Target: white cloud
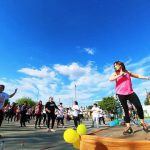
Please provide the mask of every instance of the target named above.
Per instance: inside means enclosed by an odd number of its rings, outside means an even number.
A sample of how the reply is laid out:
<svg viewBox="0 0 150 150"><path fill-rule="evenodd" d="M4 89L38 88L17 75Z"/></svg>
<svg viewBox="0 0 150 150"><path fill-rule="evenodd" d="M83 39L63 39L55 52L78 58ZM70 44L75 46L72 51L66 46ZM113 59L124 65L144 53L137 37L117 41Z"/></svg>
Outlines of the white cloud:
<svg viewBox="0 0 150 150"><path fill-rule="evenodd" d="M95 50L92 48L84 48L85 52L87 52L87 54L92 55L96 54L95 53Z"/></svg>
<svg viewBox="0 0 150 150"><path fill-rule="evenodd" d="M104 66L102 71L100 72L97 67L95 63L89 62L84 66L78 63L74 62L68 65L54 64L53 68L45 67L40 68L42 69L23 68L18 71L26 75L26 77L23 77L16 80L12 79L8 80L7 78L1 78L1 84L6 84L6 89L5 91L11 94L15 88L18 88L18 93L11 99L14 100L24 96L33 98L35 100L41 99L45 104L49 96L54 96L55 101L58 103L59 101L63 102L65 106L71 106L72 102L75 98L75 83L76 85L76 96L78 101L80 105L92 105L95 99L100 99L107 96L114 95L115 93L115 82L110 82L108 79L110 75L113 71L113 67L111 63ZM132 61L127 61L127 69L129 68L132 72L141 74L147 76L149 72L149 63L150 59L148 57L138 61L139 62L132 63ZM145 80L133 79L133 86L135 91L138 95L143 103L144 99L145 87L150 92L150 81Z"/></svg>
<svg viewBox="0 0 150 150"><path fill-rule="evenodd" d="M53 79L57 79L55 78L56 76L55 72L51 71L52 70L48 67L45 66L40 69L41 70L30 68L23 68L19 70L18 71L18 72L22 72L23 73L31 76L45 78L43 77L48 77Z"/></svg>
<svg viewBox="0 0 150 150"><path fill-rule="evenodd" d="M92 69L88 66L90 65L88 65L84 67L81 66L77 63L73 63L69 65L62 65L58 64L54 65L54 69L60 73L60 74L68 76L70 80L76 80L80 77L89 72L90 72L90 69Z"/></svg>
<svg viewBox="0 0 150 150"><path fill-rule="evenodd" d="M133 69L142 68L148 66L146 67L150 68L149 64L150 62L150 56L146 57L142 59L139 61L133 63L133 62L128 63L128 61L127 64L128 64L127 67L127 68L131 69L129 68Z"/></svg>

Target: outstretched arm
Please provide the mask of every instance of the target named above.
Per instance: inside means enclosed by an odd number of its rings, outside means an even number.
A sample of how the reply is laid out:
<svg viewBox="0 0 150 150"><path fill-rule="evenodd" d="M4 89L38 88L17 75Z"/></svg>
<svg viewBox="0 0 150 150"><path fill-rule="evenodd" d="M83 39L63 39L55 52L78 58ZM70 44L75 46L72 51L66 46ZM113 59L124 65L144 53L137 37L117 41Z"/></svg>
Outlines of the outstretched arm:
<svg viewBox="0 0 150 150"><path fill-rule="evenodd" d="M17 90L17 87L14 92L15 93L10 94L9 98L10 97L11 98L12 97L16 94Z"/></svg>
<svg viewBox="0 0 150 150"><path fill-rule="evenodd" d="M60 110L56 104L55 107L56 109Z"/></svg>
<svg viewBox="0 0 150 150"><path fill-rule="evenodd" d="M55 108L59 110L60 110L56 104L55 102Z"/></svg>
<svg viewBox="0 0 150 150"><path fill-rule="evenodd" d="M131 72L129 72L131 76L132 77L141 79L145 79L150 80L150 77L143 76L141 75L135 74Z"/></svg>

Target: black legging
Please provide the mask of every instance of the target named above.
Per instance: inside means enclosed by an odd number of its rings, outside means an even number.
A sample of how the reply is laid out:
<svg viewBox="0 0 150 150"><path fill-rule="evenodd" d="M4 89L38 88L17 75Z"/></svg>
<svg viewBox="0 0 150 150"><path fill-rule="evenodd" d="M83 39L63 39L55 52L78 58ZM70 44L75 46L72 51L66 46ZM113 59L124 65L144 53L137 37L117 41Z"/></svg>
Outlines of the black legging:
<svg viewBox="0 0 150 150"><path fill-rule="evenodd" d="M41 123L41 119L42 115L40 114L35 114L36 118L35 125L36 128L37 124L38 124L39 127Z"/></svg>
<svg viewBox="0 0 150 150"><path fill-rule="evenodd" d="M60 122L61 122L61 123L64 127L64 117L57 117L57 126L58 126Z"/></svg>
<svg viewBox="0 0 150 150"><path fill-rule="evenodd" d="M21 113L20 122L21 128L23 124L25 126L26 126L25 123L27 121L27 117L26 113Z"/></svg>
<svg viewBox="0 0 150 150"><path fill-rule="evenodd" d="M101 126L101 122L102 120L104 125L105 124L105 120L103 116L101 117L99 117L99 123Z"/></svg>
<svg viewBox="0 0 150 150"><path fill-rule="evenodd" d="M117 94L120 102L121 102L121 104L124 110L125 115L124 119L126 123L130 123L129 111L127 103L127 99L128 100L134 105L137 110L137 113L140 119L144 119L144 114L142 106L140 101L137 95L135 94L137 93L131 93L133 94L125 95L121 95Z"/></svg>
<svg viewBox="0 0 150 150"><path fill-rule="evenodd" d="M54 113L46 113L47 117L47 128L50 128L50 121L52 118L51 129L53 129L55 121L55 117L56 118Z"/></svg>
<svg viewBox="0 0 150 150"><path fill-rule="evenodd" d="M74 124L77 129L78 124L80 124L80 120L78 116L73 116Z"/></svg>
<svg viewBox="0 0 150 150"><path fill-rule="evenodd" d="M4 116L4 113L1 109L0 112L0 127L2 124Z"/></svg>

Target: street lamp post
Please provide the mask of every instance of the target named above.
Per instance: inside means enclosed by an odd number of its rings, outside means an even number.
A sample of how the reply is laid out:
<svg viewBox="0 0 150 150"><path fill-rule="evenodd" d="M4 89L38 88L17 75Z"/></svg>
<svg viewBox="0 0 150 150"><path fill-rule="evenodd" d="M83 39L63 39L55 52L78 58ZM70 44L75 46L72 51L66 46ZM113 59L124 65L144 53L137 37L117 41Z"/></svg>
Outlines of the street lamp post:
<svg viewBox="0 0 150 150"><path fill-rule="evenodd" d="M145 87L146 92L147 96L146 94L148 102L150 103L150 95L146 88Z"/></svg>
<svg viewBox="0 0 150 150"><path fill-rule="evenodd" d="M36 97L38 102L39 96L39 88L35 85L33 86L36 88L37 92Z"/></svg>
<svg viewBox="0 0 150 150"><path fill-rule="evenodd" d="M75 101L77 97L76 96L76 87L77 87L75 83Z"/></svg>

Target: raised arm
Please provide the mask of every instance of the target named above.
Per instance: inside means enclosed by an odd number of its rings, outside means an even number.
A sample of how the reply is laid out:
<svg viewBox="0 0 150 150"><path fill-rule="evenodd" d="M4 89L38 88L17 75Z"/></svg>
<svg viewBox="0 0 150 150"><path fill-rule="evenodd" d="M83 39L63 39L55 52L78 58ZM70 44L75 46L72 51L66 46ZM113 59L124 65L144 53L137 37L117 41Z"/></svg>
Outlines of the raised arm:
<svg viewBox="0 0 150 150"><path fill-rule="evenodd" d="M10 98L14 96L16 93L18 89L16 88L14 92L15 93L10 94L9 96Z"/></svg>
<svg viewBox="0 0 150 150"><path fill-rule="evenodd" d="M135 74L131 72L129 72L131 76L132 77L142 79L150 80L150 77L143 76L141 75Z"/></svg>

